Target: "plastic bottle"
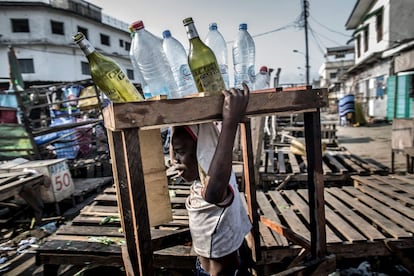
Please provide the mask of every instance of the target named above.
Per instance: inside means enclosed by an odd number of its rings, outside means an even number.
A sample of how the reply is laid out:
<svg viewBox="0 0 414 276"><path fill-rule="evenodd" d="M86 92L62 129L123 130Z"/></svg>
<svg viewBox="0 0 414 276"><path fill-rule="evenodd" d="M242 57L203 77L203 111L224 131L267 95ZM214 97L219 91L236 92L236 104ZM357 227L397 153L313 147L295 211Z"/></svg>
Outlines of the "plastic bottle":
<svg viewBox="0 0 414 276"><path fill-rule="evenodd" d="M162 47L162 39L156 36L144 28L144 23L140 20L131 24L135 30L133 46L133 55L145 81L148 86L152 96L165 95L169 98L176 98L180 96L177 93L178 88L174 80L172 72Z"/></svg>
<svg viewBox="0 0 414 276"><path fill-rule="evenodd" d="M178 40L171 36L171 32L168 30L163 31L163 46L164 52L171 68L175 80L178 87L178 97L184 97L188 95L197 93L197 88L194 81L190 68L189 69L187 54L182 44Z"/></svg>
<svg viewBox="0 0 414 276"><path fill-rule="evenodd" d="M209 31L206 36L205 43L209 48L211 48L215 55L220 68L221 73L227 89L229 88L230 84L229 85L228 62L228 52L227 45L222 34L218 30L217 23L211 23L209 26Z"/></svg>
<svg viewBox="0 0 414 276"><path fill-rule="evenodd" d="M239 26L239 30L235 41L232 48L235 81L234 86L238 88L242 88L242 83L244 82L248 85L250 89L253 89L253 85L255 80L255 74L254 70L255 60L255 44L253 39L247 30L247 24L241 23Z"/></svg>
<svg viewBox="0 0 414 276"><path fill-rule="evenodd" d="M270 84L270 75L266 66L262 66L260 69L259 73L257 73L255 79L254 88L255 90L259 90L269 88Z"/></svg>
<svg viewBox="0 0 414 276"><path fill-rule="evenodd" d="M225 84L223 80L217 60L212 50L202 42L194 25L193 19L190 17L183 20L184 25L186 29L190 44L188 56L188 62L196 84L197 88L199 92L208 92L214 94L221 94L221 90L225 89Z"/></svg>
<svg viewBox="0 0 414 276"><path fill-rule="evenodd" d="M133 65L134 71L136 74L135 78L141 85L142 90L144 95L144 98L150 98L151 94L139 68L135 58L134 57L134 51L133 53L134 47L134 40L135 30L131 24L129 27L129 29L131 37L131 42L129 54L132 65Z"/></svg>
<svg viewBox="0 0 414 276"><path fill-rule="evenodd" d="M82 50L88 59L92 78L95 83L112 102L118 102L139 101L143 100L143 98L136 88L130 81L125 73L117 63L112 59L97 52L90 42L86 39L83 33L78 32L77 34L73 36L73 39Z"/></svg>

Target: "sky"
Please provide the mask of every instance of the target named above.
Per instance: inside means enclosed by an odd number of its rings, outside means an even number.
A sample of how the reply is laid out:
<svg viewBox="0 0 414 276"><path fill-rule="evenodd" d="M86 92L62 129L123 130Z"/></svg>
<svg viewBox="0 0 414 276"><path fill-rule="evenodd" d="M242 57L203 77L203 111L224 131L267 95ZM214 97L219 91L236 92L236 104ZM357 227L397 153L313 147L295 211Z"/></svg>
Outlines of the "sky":
<svg viewBox="0 0 414 276"><path fill-rule="evenodd" d="M256 51L256 61L255 65L256 73L262 65L276 69L281 67L280 84L305 82L306 69L305 48L305 34L301 14L303 10L303 0L183 0L170 1L166 0L87 0L102 8L102 12L128 24L138 20L142 20L147 30L162 38L163 30L169 29L174 37L180 41L187 50L188 46L188 39L182 22L185 17L192 17L200 37L203 41L207 35L209 23L216 22L219 30L227 41L228 51L230 79L233 79L231 47L238 31L239 23L247 23L249 32L255 41ZM310 75L310 80L319 78L318 72L324 60L324 53L327 47L344 46L350 40L352 31L347 31L345 25L357 0L309 0L308 34Z"/></svg>

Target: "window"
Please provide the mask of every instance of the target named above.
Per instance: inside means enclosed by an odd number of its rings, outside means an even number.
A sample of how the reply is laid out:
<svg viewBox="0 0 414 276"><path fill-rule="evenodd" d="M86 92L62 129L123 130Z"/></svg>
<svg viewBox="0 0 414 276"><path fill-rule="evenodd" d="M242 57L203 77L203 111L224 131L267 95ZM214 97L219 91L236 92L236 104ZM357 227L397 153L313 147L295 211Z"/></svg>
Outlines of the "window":
<svg viewBox="0 0 414 276"><path fill-rule="evenodd" d="M134 80L134 71L132 69L128 69L126 70L127 72L127 76L130 80Z"/></svg>
<svg viewBox="0 0 414 276"><path fill-rule="evenodd" d="M30 32L29 21L28 19L11 19L12 28L12 32L23 32L27 33Z"/></svg>
<svg viewBox="0 0 414 276"><path fill-rule="evenodd" d="M51 32L54 34L64 35L64 23L62 22L55 21L51 20Z"/></svg>
<svg viewBox="0 0 414 276"><path fill-rule="evenodd" d="M382 12L378 14L377 13L376 20L376 28L377 42L381 41L383 38L383 14Z"/></svg>
<svg viewBox="0 0 414 276"><path fill-rule="evenodd" d="M123 48L124 46L124 40L120 39L119 42L119 46Z"/></svg>
<svg viewBox="0 0 414 276"><path fill-rule="evenodd" d="M22 74L23 73L35 73L34 66L34 64L33 59L18 59L19 65Z"/></svg>
<svg viewBox="0 0 414 276"><path fill-rule="evenodd" d="M356 47L357 57L360 57L361 53L361 35L357 35L356 40Z"/></svg>
<svg viewBox="0 0 414 276"><path fill-rule="evenodd" d="M87 62L83 62L82 60L81 65L81 71L83 75L90 75L90 70L89 63Z"/></svg>
<svg viewBox="0 0 414 276"><path fill-rule="evenodd" d="M77 30L79 31L77 32L80 32L84 34L86 39L89 39L88 34L88 29L84 28L85 27L78 26Z"/></svg>
<svg viewBox="0 0 414 276"><path fill-rule="evenodd" d="M368 46L369 40L369 29L367 25L367 28L364 29L364 52L368 51L369 45Z"/></svg>
<svg viewBox="0 0 414 276"><path fill-rule="evenodd" d="M104 34L100 34L101 44L104 45L110 46L110 38L109 36Z"/></svg>
<svg viewBox="0 0 414 276"><path fill-rule="evenodd" d="M129 42L125 42L125 48L128 52L130 50L131 44Z"/></svg>
<svg viewBox="0 0 414 276"><path fill-rule="evenodd" d="M336 72L332 72L329 74L329 78L332 79L336 78L337 77L337 73Z"/></svg>

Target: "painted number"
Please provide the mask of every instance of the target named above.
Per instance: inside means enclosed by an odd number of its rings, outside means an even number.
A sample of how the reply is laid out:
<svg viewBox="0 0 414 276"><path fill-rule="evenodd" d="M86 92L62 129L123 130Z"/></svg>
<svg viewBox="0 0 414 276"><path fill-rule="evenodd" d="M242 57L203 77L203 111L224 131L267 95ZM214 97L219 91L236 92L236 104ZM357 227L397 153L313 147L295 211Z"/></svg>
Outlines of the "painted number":
<svg viewBox="0 0 414 276"><path fill-rule="evenodd" d="M69 174L68 172L64 172L64 173L56 175L55 178L55 183L56 191L60 191L65 187L71 186L70 185L71 183Z"/></svg>

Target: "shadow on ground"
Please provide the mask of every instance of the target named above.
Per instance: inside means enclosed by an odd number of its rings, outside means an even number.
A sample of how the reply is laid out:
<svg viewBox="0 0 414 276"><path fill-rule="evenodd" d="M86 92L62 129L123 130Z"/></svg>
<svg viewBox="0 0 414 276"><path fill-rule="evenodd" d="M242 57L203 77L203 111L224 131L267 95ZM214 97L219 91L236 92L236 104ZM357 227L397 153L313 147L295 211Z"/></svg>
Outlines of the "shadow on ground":
<svg viewBox="0 0 414 276"><path fill-rule="evenodd" d="M339 136L338 141L339 144L344 143L350 143L348 144L357 143L368 143L372 141L373 141L373 139L369 137L340 137Z"/></svg>

